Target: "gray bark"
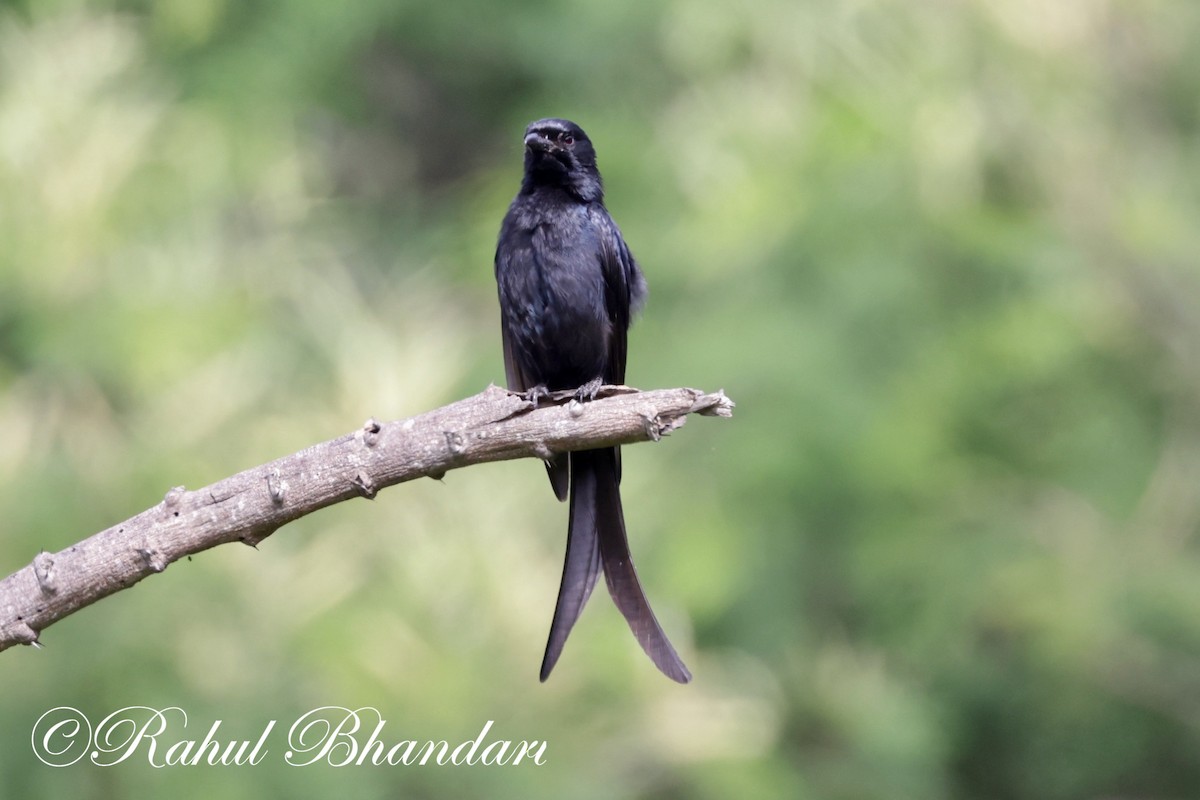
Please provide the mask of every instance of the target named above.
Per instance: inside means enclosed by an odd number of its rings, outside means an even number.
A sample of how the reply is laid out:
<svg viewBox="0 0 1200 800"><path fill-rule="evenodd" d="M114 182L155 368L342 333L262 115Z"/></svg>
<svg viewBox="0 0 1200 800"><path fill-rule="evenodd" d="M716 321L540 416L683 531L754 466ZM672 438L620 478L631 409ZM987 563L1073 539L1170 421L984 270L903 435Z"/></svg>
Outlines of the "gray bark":
<svg viewBox="0 0 1200 800"><path fill-rule="evenodd" d="M558 452L657 440L683 424L690 413L731 417L733 404L723 393L709 394L686 388L646 391L623 387L603 387L596 400L579 404L568 391L541 397L536 406L527 399L493 386L480 394L405 420L382 423L370 419L357 431L237 474L192 492L181 486L169 490L161 503L56 553L41 552L27 566L0 581L0 651L17 644L37 644L40 631L68 615L166 568L173 561L224 543L238 541L254 546L286 523L324 507L356 497L372 498L383 488L421 477L439 478L449 470L480 463L528 457L545 458Z"/></svg>

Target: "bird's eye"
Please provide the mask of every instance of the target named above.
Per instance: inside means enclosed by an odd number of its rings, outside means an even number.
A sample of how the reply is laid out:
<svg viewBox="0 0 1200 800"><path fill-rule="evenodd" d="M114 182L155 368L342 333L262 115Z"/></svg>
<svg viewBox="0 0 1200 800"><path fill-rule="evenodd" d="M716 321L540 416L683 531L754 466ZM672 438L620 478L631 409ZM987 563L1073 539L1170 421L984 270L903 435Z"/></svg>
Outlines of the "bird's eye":
<svg viewBox="0 0 1200 800"><path fill-rule="evenodd" d="M562 141L565 145L570 146L575 143L575 139L572 134L567 133L562 135Z"/></svg>

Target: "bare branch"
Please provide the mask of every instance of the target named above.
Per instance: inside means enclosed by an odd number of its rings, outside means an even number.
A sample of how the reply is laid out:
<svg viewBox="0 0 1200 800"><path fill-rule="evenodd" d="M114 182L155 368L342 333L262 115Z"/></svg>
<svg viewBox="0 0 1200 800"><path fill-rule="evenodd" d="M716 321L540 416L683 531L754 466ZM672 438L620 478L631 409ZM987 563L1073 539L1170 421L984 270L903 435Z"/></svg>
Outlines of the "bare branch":
<svg viewBox="0 0 1200 800"><path fill-rule="evenodd" d="M161 503L59 552L38 554L29 565L0 581L0 651L16 644L37 644L40 630L76 611L160 571L178 559L233 540L255 545L286 523L327 506L356 497L373 498L380 489L420 477L439 478L449 470L480 463L528 457L545 458L557 452L657 440L683 424L690 413L731 417L733 404L722 392L711 394L684 388L642 392L628 387L603 387L595 401L579 404L568 391L541 397L536 408L527 399L494 386L477 395L409 419L383 423L370 419L359 430L237 474L192 492L175 486Z"/></svg>

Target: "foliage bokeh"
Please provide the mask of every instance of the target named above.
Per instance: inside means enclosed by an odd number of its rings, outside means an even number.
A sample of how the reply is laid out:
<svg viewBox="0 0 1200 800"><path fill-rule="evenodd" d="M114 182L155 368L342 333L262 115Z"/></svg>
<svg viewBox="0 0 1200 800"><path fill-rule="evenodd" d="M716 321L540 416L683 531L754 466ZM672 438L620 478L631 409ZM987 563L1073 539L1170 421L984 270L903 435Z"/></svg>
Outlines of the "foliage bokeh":
<svg viewBox="0 0 1200 800"><path fill-rule="evenodd" d="M502 381L491 257L497 225L519 179L522 126L549 114L578 120L597 144L612 211L650 278L651 300L631 335L629 378L635 386L724 388L740 405L732 422L696 421L661 445L627 448L623 489L635 554L652 599L698 679L680 688L656 675L601 592L593 599L549 684L535 678L561 564L565 516L532 463L473 468L324 511L281 530L254 551L223 546L47 629L44 649L4 653L0 770L13 797L288 796L985 798L1184 797L1200 793L1200 273L1200 55L1200 8L1181 3L1086 0L897 4L866 0L381 3L47 0L0 7L0 468L5 574L157 502L171 485L194 487L349 430L368 416L402 418ZM44 768L28 749L32 721L56 704L101 713L133 705L182 705L196 722L222 718L233 737L325 704L380 707L395 737L471 738L488 718L508 737L547 739L550 764L536 769L286 768L277 757L254 769Z"/></svg>

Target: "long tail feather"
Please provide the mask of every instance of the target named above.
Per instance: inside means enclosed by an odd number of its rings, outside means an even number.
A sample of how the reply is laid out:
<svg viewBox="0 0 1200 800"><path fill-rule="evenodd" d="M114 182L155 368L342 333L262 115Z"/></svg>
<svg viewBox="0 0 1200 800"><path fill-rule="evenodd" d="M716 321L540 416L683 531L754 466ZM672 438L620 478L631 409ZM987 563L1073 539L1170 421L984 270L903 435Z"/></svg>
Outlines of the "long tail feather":
<svg viewBox="0 0 1200 800"><path fill-rule="evenodd" d="M586 469L582 475L575 473L572 454L571 466L569 525L563 574L550 632L540 672L540 680L545 682L560 656L566 640L594 587L600 571L600 547L595 525L596 483L594 472ZM561 468L565 476L567 464L563 462ZM554 473L551 469L551 478L554 483Z"/></svg>
<svg viewBox="0 0 1200 800"><path fill-rule="evenodd" d="M575 621L594 585L599 562L603 567L609 592L644 651L666 676L680 683L688 683L692 677L661 628L644 593L630 554L619 491L619 454L616 448L571 453L571 519L568 537L568 553L559 600L542 670L542 681L549 674ZM584 547L589 548L590 558L585 559Z"/></svg>

